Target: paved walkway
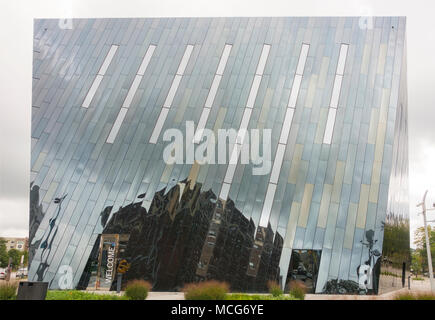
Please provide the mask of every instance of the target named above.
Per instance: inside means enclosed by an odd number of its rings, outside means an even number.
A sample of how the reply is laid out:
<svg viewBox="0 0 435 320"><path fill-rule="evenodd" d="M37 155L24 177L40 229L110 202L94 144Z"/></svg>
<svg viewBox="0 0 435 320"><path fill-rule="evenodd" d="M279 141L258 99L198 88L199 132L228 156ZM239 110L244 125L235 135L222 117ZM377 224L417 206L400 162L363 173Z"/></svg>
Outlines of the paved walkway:
<svg viewBox="0 0 435 320"><path fill-rule="evenodd" d="M147 301L148 300L184 300L184 293L182 292L154 292L152 291L148 293ZM108 294L122 296L124 293L124 291L117 293L115 291L99 290L85 290L88 292L98 294Z"/></svg>
<svg viewBox="0 0 435 320"><path fill-rule="evenodd" d="M339 295L317 294L307 294L305 298L305 300L394 300L395 295L401 292L408 292L407 288L403 289L393 291L380 295Z"/></svg>
<svg viewBox="0 0 435 320"><path fill-rule="evenodd" d="M412 280L411 283L411 290L422 291L429 291L431 290L430 281L428 278L425 278L425 280Z"/></svg>
<svg viewBox="0 0 435 320"><path fill-rule="evenodd" d="M184 300L184 293L182 292L149 292L147 299L148 300Z"/></svg>
<svg viewBox="0 0 435 320"><path fill-rule="evenodd" d="M379 295L337 295L315 294L307 294L304 300L393 300L397 294L408 292L407 281L406 283L406 287L402 288ZM411 291L430 291L430 282L428 278L424 280L411 280Z"/></svg>

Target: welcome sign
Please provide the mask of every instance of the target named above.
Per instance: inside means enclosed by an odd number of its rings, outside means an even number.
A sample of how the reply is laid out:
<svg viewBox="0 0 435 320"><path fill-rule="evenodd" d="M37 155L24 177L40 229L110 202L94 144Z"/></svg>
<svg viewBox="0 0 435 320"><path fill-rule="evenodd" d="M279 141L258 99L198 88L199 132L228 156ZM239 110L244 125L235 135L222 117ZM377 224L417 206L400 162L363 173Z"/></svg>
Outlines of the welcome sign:
<svg viewBox="0 0 435 320"><path fill-rule="evenodd" d="M115 278L116 272L116 265L119 243L119 234L102 234L100 242L100 247L99 262L97 278L96 287L98 289L105 289L110 290L111 284Z"/></svg>

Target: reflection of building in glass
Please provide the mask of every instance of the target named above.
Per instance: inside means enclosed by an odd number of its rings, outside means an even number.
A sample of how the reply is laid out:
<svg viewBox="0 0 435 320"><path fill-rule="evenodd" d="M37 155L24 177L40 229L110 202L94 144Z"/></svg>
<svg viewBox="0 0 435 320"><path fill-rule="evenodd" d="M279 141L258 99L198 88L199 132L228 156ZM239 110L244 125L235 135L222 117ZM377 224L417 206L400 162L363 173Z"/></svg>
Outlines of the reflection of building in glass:
<svg viewBox="0 0 435 320"><path fill-rule="evenodd" d="M248 276L247 270L249 255L251 251L255 226L234 208L232 201L227 203L224 211L216 210L213 219L211 214L216 206L216 197L211 191L198 193L201 187L198 183L192 190L189 183L181 182L167 192L159 192L151 205L150 213L145 211L140 202L126 206L115 213L104 228L102 236L106 241L97 240L96 246L111 240L115 232L129 234L129 239L125 241L125 249L117 254L117 260L125 259L130 265L125 280L143 278L150 281L156 290L172 290L180 287L185 283L210 279L226 281L235 289L244 290L248 289L247 282L251 283L252 289L260 288L264 291L268 280L276 280L279 260L279 252L274 254L274 259L263 259L261 276L253 275ZM103 272L97 273L99 269L105 269L100 247L89 259L80 283L83 288L97 287L104 288L98 284L97 279L101 282ZM269 251L280 249L269 245ZM278 234L277 241L282 238ZM161 206L158 211L155 206Z"/></svg>
<svg viewBox="0 0 435 320"><path fill-rule="evenodd" d="M46 280L52 288L59 288L63 265L72 271L72 287L94 287L101 274L101 242L110 235L119 235L116 261L125 260L131 265L123 279L143 278L152 282L155 290L176 290L188 282L216 279L229 282L235 291L264 291L268 280L279 281L284 288L291 277L302 277L315 292L372 293L389 290L380 273L381 268L398 272L409 267L408 166L405 17L373 17L373 28L362 28L357 17L240 18L77 19L73 29L60 29L56 19L35 20L34 35L29 260L29 280ZM191 151L204 146L204 140L194 139L194 132L183 132L183 163L166 164L162 155L171 142L163 139L170 129L184 129L187 121L193 121L196 129L206 128L216 133L218 129L260 129L261 139L268 135L261 129L271 129L270 172L258 172L259 165L253 161L242 164L242 157L252 153L244 149L236 164L228 164L231 152L242 145L241 141L230 142L224 163L196 163ZM315 260L309 272L304 258ZM302 259L301 268L294 266L296 259Z"/></svg>
<svg viewBox="0 0 435 320"><path fill-rule="evenodd" d="M6 250L8 251L11 249L15 249L21 251L27 251L28 249L28 238L1 237L0 240L4 241L6 246Z"/></svg>
<svg viewBox="0 0 435 320"><path fill-rule="evenodd" d="M304 282L307 288L307 292L314 292L317 280L317 276L319 271L319 266L320 262L321 252L317 250L293 250L292 256L291 258L285 286L285 290L291 288L291 282L292 280Z"/></svg>

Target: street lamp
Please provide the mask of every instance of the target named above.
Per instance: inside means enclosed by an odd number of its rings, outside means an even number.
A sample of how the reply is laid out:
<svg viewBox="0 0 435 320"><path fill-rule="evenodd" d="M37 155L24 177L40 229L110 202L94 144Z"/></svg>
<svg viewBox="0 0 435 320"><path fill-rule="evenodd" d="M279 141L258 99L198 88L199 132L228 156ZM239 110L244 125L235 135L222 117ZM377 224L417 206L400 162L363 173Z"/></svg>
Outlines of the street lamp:
<svg viewBox="0 0 435 320"><path fill-rule="evenodd" d="M421 203L417 204L417 207L422 206L422 211L424 222L424 227L426 243L427 254L428 262L429 275L430 279L431 289L432 292L435 292L435 288L433 280L433 276L432 259L431 255L429 238L428 233L427 226L426 211L435 210L435 205L434 203L434 208L428 209L426 209L425 201L428 190L424 193L423 199ZM432 222L434 221L430 221L428 222Z"/></svg>

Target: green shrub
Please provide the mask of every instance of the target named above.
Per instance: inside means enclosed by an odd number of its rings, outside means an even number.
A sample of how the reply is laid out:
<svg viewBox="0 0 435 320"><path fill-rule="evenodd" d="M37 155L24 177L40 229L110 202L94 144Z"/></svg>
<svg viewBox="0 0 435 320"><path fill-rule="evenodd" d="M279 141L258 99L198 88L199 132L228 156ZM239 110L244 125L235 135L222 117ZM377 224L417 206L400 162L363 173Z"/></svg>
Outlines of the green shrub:
<svg viewBox="0 0 435 320"><path fill-rule="evenodd" d="M424 278L416 276L417 277L412 278L412 280L423 281L424 279Z"/></svg>
<svg viewBox="0 0 435 320"><path fill-rule="evenodd" d="M146 281L142 280L134 280L127 283L125 291L125 295L131 300L144 300L147 298L148 294L152 287L150 283Z"/></svg>
<svg viewBox="0 0 435 320"><path fill-rule="evenodd" d="M307 288L304 282L303 282L299 280L294 280L290 282L290 289L289 293L294 297L301 300L304 300L306 292L307 292Z"/></svg>
<svg viewBox="0 0 435 320"><path fill-rule="evenodd" d="M271 281L273 280L269 281L267 285L269 290L269 293L274 297L282 296L283 292L279 284L275 281Z"/></svg>
<svg viewBox="0 0 435 320"><path fill-rule="evenodd" d="M0 284L0 300L15 300L16 296L17 289L17 285L16 283L6 282L2 284Z"/></svg>
<svg viewBox="0 0 435 320"><path fill-rule="evenodd" d="M225 300L227 296L227 292L229 291L229 287L227 283L216 281L207 281L205 282L193 283L185 285L183 289L184 295L186 300Z"/></svg>

